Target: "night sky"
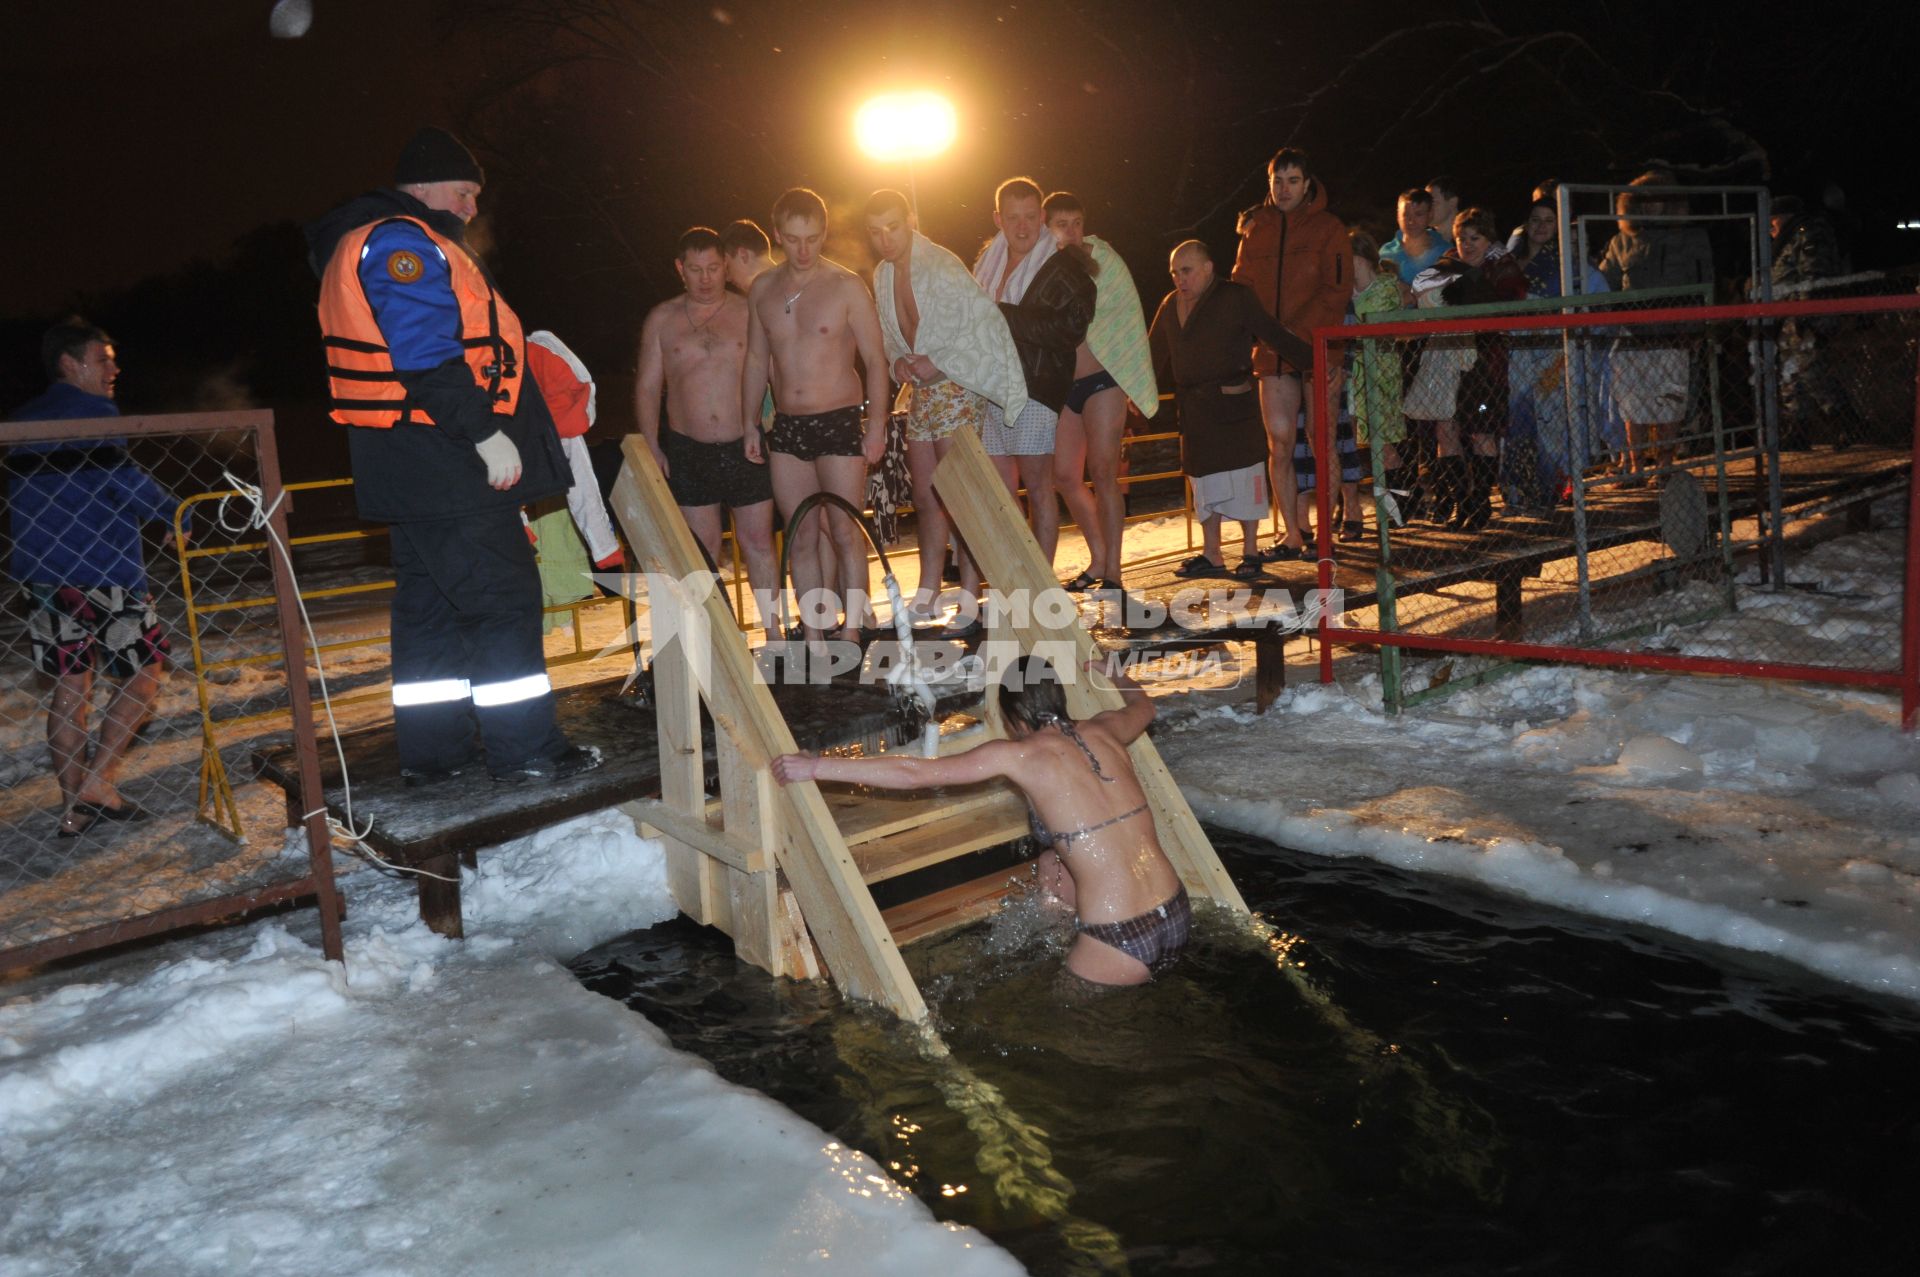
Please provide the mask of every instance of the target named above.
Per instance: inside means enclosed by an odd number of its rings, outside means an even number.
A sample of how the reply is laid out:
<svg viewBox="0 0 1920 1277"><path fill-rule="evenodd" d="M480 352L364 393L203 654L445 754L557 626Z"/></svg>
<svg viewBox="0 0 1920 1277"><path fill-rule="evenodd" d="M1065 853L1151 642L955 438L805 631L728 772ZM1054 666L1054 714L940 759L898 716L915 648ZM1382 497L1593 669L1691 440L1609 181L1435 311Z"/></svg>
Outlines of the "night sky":
<svg viewBox="0 0 1920 1277"><path fill-rule="evenodd" d="M602 0L313 0L313 28L297 41L269 37L269 0L114 3L11 6L0 77L12 137L4 206L6 390L21 395L19 345L49 319L74 307L108 323L136 360L122 390L132 406L180 410L188 372L220 367L263 402L283 399L318 369L277 369L313 332L257 333L312 324L295 227L353 193L386 182L399 146L420 122L442 122L470 141L490 173L477 230L507 294L528 323L560 331L605 381L624 379L643 311L674 289L670 243L684 226L764 214L779 189L799 181L819 188L849 230L867 192L908 177L859 156L849 133L853 107L877 89L920 83L948 92L962 117L956 148L915 172L925 230L967 257L990 232L990 189L1016 171L1083 196L1091 226L1125 253L1149 302L1161 291L1165 249L1193 232L1230 254L1234 213L1262 196L1262 163L1279 144L1307 145L1342 217L1389 232L1393 194L1445 171L1509 223L1538 179L1619 180L1662 160L1696 181L1762 182L1817 199L1829 181L1846 191L1862 264L1920 261L1920 233L1891 229L1920 210L1904 96L1920 25L1912 5L1287 3L895 3L737 0L722 6ZM143 346L181 374L137 376ZM863 268L864 246L842 238L837 255Z"/></svg>

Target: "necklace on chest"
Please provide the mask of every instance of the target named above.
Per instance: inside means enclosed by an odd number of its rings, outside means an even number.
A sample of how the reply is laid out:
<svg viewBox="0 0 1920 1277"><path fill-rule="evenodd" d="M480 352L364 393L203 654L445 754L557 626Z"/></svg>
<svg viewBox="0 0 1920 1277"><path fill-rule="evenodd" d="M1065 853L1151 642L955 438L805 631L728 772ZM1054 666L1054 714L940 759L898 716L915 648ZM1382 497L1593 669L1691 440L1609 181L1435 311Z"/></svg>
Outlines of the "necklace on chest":
<svg viewBox="0 0 1920 1277"><path fill-rule="evenodd" d="M784 299L784 313L792 315L794 306L799 299L807 290L818 276L810 276L802 286Z"/></svg>
<svg viewBox="0 0 1920 1277"><path fill-rule="evenodd" d="M704 321L696 322L693 316L692 304L689 298L683 298L683 310L691 333L700 339L703 351L711 353L714 346L714 336L710 330L711 324L724 307L724 301L716 306Z"/></svg>

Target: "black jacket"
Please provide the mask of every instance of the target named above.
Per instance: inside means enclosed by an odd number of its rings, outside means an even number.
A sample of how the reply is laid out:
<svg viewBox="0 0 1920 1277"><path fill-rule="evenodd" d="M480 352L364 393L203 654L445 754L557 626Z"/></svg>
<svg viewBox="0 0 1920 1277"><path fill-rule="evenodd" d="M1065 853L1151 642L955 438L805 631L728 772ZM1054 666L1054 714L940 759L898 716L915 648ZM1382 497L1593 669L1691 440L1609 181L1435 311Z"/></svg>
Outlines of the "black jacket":
<svg viewBox="0 0 1920 1277"><path fill-rule="evenodd" d="M1065 404L1072 387L1076 351L1084 339L1097 304L1097 285L1074 251L1062 250L1053 254L1037 271L1019 304L999 303L1015 342L1030 398L1058 413Z"/></svg>
<svg viewBox="0 0 1920 1277"><path fill-rule="evenodd" d="M455 358L431 370L399 374L410 396L442 426L401 425L391 428L335 427L348 430L357 507L363 519L393 523L454 517L500 508L512 508L566 491L572 480L551 415L524 357L518 360L525 379L512 417L494 416L485 392L474 380L463 359ZM464 224L453 214L431 209L400 190L382 189L359 195L306 227L310 263L317 276L322 275L340 239L357 227L396 216L417 217L445 238L464 243ZM485 466L472 444L503 429L520 452L523 474L518 484L502 493L487 486Z"/></svg>

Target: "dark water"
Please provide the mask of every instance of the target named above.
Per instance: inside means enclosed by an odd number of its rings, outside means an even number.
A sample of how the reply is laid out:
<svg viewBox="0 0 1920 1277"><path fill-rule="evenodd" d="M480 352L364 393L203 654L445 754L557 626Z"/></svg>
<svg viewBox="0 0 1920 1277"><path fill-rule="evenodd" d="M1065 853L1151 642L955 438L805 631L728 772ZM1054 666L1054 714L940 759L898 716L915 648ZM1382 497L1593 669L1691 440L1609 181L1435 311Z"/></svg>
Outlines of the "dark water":
<svg viewBox="0 0 1920 1277"><path fill-rule="evenodd" d="M1110 1270L1142 1274L1395 1273L1914 1273L1920 1249L1908 1225L1920 1197L1920 1014L1767 962L1612 928L1364 862L1331 862L1215 831L1215 843L1251 905L1280 929L1262 939L1221 916L1204 917L1195 946L1172 975L1142 990L1071 1000L1054 981L1062 937L1027 909L908 953L954 1059L929 1060L894 1020L841 1002L826 988L774 981L734 960L718 935L680 922L633 935L581 956L574 969L588 986L630 1004L730 1079L765 1092L876 1159L941 1217L981 1228L1037 1273Z"/></svg>

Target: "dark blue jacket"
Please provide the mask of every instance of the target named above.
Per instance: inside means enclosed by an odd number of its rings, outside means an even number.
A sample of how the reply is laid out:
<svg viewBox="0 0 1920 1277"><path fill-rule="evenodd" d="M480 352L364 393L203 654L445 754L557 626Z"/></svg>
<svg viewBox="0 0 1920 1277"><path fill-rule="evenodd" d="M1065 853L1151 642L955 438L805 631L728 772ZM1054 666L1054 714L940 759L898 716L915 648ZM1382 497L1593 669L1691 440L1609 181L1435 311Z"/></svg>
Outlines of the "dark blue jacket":
<svg viewBox="0 0 1920 1277"><path fill-rule="evenodd" d="M125 438L13 445L5 459L13 545L9 573L20 582L87 588L118 586L143 595L148 590L140 530L145 522L170 519L174 503L168 493L128 457ZM13 414L14 421L57 421L119 416L115 403L60 381Z"/></svg>

